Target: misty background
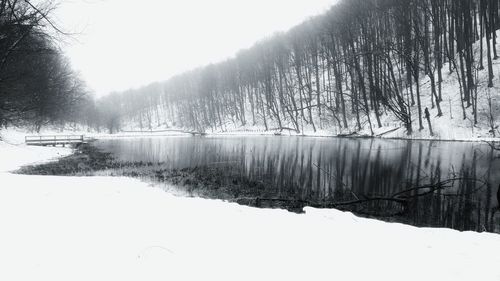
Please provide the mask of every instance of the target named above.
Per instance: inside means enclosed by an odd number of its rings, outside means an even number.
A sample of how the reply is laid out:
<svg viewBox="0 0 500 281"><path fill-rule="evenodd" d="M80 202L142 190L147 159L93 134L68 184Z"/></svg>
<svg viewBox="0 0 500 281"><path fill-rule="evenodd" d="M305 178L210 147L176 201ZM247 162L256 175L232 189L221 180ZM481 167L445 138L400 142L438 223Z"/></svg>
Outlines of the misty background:
<svg viewBox="0 0 500 281"><path fill-rule="evenodd" d="M70 59L75 70L79 71L90 89L99 97L114 91L120 91L146 85L156 81L166 80L172 76L211 63L216 63L234 55L238 50L250 47L258 41L277 32L285 31L310 17L326 11L337 0L285 1L246 0L240 1L223 0L205 1L201 0L169 1L146 0L142 1L104 0L71 0L59 2L52 18L62 30L75 34L69 38L64 38L63 51Z"/></svg>

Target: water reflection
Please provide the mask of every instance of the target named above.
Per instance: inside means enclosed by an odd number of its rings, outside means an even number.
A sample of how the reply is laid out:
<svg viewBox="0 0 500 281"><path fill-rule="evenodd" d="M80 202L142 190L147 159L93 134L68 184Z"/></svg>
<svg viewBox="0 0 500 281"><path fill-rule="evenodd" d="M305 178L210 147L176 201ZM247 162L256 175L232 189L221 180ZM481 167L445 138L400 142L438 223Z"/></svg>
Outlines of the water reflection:
<svg viewBox="0 0 500 281"><path fill-rule="evenodd" d="M247 181L265 183L266 192L276 198L290 198L312 202L342 202L360 200L361 204L350 205L348 209L361 214L423 226L446 227L462 230L500 232L500 214L496 197L500 180L500 161L488 145L473 143L359 139L284 137L183 137L126 139L99 141L96 145L114 154L117 159L126 162L135 162L139 161L161 163L163 168L174 169L194 167L220 167L228 175L237 175ZM458 179L437 190L423 189L400 192L419 186L434 186L439 183L452 178ZM398 194L408 199L406 205L389 200L364 200L372 198L388 198ZM428 193L424 196L414 196Z"/></svg>

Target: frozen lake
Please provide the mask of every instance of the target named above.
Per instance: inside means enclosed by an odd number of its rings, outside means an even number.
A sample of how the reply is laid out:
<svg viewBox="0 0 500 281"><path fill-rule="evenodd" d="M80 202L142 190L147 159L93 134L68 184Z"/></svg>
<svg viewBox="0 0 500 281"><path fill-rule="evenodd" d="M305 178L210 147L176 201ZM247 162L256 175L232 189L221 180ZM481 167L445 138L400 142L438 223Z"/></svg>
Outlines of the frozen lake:
<svg viewBox="0 0 500 281"><path fill-rule="evenodd" d="M153 137L100 140L94 145L111 154L119 161L160 164L163 169L178 169L200 167L214 167L221 178L231 175L232 185L242 182L261 183L265 188L265 194L284 200L298 200L317 204L342 203L340 207L362 215L421 226L444 227L465 230L500 232L497 192L500 181L500 157L488 145L479 143L365 139L259 136L225 137ZM218 198L217 192L213 192L211 197ZM222 179L220 184L224 185L228 179Z"/></svg>

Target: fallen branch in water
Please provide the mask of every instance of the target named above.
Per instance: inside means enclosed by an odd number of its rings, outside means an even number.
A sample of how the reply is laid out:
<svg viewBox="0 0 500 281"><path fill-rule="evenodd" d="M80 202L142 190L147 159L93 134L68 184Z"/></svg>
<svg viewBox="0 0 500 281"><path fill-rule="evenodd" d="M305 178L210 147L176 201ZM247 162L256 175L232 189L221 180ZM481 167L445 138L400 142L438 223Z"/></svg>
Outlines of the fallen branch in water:
<svg viewBox="0 0 500 281"><path fill-rule="evenodd" d="M244 198L240 198L236 201L241 202L245 201L246 203L251 202L256 206L260 206L264 202L284 203L290 206L307 206L317 208L339 208L377 201L395 202L405 208L409 202L416 198L423 197L434 193L439 190L444 190L453 186L453 183L457 181L468 181L476 183L482 183L479 187L466 194L440 194L440 196L465 196L476 192L488 184L484 181L479 179L458 177L441 181L437 183L424 185L407 189L402 191L397 192L389 196L371 196L363 195L361 199L353 193L351 192L356 198L355 200L323 202L316 202L308 200L298 199L276 198L264 198L258 197ZM315 166L319 168L316 164Z"/></svg>
<svg viewBox="0 0 500 281"><path fill-rule="evenodd" d="M487 144L494 150L496 151L500 151L500 142L488 141L483 141Z"/></svg>

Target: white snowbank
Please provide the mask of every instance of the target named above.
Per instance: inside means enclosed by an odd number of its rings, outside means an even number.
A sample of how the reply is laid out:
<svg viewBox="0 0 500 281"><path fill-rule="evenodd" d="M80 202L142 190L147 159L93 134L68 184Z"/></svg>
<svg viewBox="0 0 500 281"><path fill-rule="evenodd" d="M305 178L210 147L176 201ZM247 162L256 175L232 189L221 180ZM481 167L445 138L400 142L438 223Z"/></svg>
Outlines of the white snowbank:
<svg viewBox="0 0 500 281"><path fill-rule="evenodd" d="M1 130L0 153L0 172L11 171L16 169L21 166L33 163L39 163L48 161L71 154L72 150L70 148L56 147L49 147L27 146L24 143L24 134L15 130Z"/></svg>
<svg viewBox="0 0 500 281"><path fill-rule="evenodd" d="M300 215L280 210L258 209L220 201L177 197L139 181L129 178L28 176L0 172L0 280L327 280L500 280L500 235L439 229L421 229L400 224L392 224L361 218L341 211L306 208L306 215ZM33 162L56 156L51 148L38 148L36 154L28 147L15 147L2 143L0 147L0 166L13 166L12 161L25 164L28 157L20 160L16 157L22 153L33 156Z"/></svg>
<svg viewBox="0 0 500 281"><path fill-rule="evenodd" d="M389 139L439 140L444 141L456 141L479 142L487 141L500 142L499 133L494 138L488 131L489 129L485 126L480 124L476 127L465 125L461 123L460 118L455 117L451 118L447 115L433 120L435 136L430 136L427 130L420 131L415 127L412 135L408 136L399 121L384 119L384 126L381 128L373 127L374 137ZM169 137L190 135L189 129L185 129L184 133L182 128L174 128L156 127L151 131L124 131L111 134L104 132L89 131L82 128L65 128L45 127L38 133L28 133L26 128L1 130L0 135L6 137L12 142L17 144L24 143L24 136L29 135L83 135L87 138L106 139L144 137ZM270 129L266 131L263 126L247 126L243 127L227 127L225 131L218 130L205 132L209 136L256 136L261 135L265 136L278 134L282 136L334 137L345 135L350 135L351 131L336 131L327 128L319 129L315 132L309 128L305 128L303 132L297 133L295 131L287 130L280 131L276 129ZM350 137L371 137L370 130L366 128Z"/></svg>

